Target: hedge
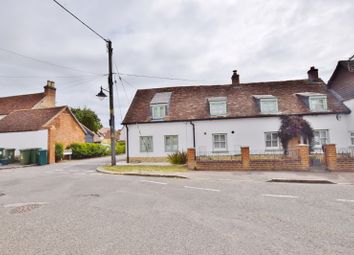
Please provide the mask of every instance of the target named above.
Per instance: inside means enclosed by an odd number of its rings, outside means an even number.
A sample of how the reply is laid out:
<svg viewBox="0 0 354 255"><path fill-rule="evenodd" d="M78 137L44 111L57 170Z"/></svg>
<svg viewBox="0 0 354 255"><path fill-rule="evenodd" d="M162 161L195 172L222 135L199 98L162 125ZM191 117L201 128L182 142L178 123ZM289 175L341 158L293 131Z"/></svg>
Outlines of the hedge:
<svg viewBox="0 0 354 255"><path fill-rule="evenodd" d="M89 158L98 157L104 156L109 154L109 147L98 144L90 143L73 143L67 148L72 150L72 158L77 159Z"/></svg>

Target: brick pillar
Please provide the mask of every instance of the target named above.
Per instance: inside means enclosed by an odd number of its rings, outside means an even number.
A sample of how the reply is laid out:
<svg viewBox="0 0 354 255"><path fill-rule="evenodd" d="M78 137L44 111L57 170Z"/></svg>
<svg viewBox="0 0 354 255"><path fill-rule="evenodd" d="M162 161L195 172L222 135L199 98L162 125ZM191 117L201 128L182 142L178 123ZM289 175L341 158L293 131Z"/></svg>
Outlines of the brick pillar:
<svg viewBox="0 0 354 255"><path fill-rule="evenodd" d="M309 158L309 146L305 144L300 144L298 145L297 146L298 155L300 162L302 171L303 170L309 170L310 163Z"/></svg>
<svg viewBox="0 0 354 255"><path fill-rule="evenodd" d="M241 147L241 155L242 167L246 170L248 170L250 166L250 154L249 147Z"/></svg>
<svg viewBox="0 0 354 255"><path fill-rule="evenodd" d="M324 155L325 159L326 167L328 170L332 170L332 171L336 170L337 162L336 145L334 144L328 144L324 145Z"/></svg>
<svg viewBox="0 0 354 255"><path fill-rule="evenodd" d="M55 140L56 134L56 130L55 126L52 126L48 128L48 164L51 164L55 163L55 148L56 138Z"/></svg>
<svg viewBox="0 0 354 255"><path fill-rule="evenodd" d="M196 152L195 148L188 148L187 151L187 165L188 169L192 170L196 170Z"/></svg>

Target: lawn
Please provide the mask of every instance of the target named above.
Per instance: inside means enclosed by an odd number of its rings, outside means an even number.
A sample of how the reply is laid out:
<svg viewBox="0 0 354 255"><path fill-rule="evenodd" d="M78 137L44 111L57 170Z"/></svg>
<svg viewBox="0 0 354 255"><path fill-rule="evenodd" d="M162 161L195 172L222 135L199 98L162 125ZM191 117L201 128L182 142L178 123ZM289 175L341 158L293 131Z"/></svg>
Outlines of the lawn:
<svg viewBox="0 0 354 255"><path fill-rule="evenodd" d="M105 166L104 169L107 170L115 172L166 172L184 172L188 171L187 167L184 165L122 165L118 166Z"/></svg>

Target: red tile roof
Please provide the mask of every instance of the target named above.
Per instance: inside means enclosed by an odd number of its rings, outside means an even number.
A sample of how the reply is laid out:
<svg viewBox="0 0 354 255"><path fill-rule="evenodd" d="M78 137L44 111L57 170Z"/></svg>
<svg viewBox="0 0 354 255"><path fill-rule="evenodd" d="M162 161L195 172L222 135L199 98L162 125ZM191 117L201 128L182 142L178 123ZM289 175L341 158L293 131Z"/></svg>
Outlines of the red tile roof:
<svg viewBox="0 0 354 255"><path fill-rule="evenodd" d="M38 109L18 110L12 112L4 118L0 120L0 133L7 132L35 131L37 130L44 129L46 124L52 119L67 108L67 106L63 106L59 107L47 108Z"/></svg>
<svg viewBox="0 0 354 255"><path fill-rule="evenodd" d="M242 83L238 85L233 85L229 84L225 85L197 86L187 86L147 89L138 90L124 119L123 124L144 123L152 122L150 115L150 102L156 93L167 92L172 92L168 114L163 121L183 121L213 119L238 118L254 117L275 116L293 114L303 114L307 115L314 114L343 113L348 113L351 111L345 105L338 100L331 91L327 89L324 82L311 83L307 80L297 80L251 83ZM310 112L309 108L303 101L301 97L295 94L303 92L310 92L326 94L328 99L328 111L319 113ZM278 98L278 102L279 114L268 115L262 114L253 95L272 95ZM207 99L211 97L227 97L227 115L223 117L210 117Z"/></svg>
<svg viewBox="0 0 354 255"><path fill-rule="evenodd" d="M43 99L45 97L45 93L38 93L34 94L22 95L16 96L4 97L0 98L0 115L6 115L13 111L18 110L26 109L30 109Z"/></svg>

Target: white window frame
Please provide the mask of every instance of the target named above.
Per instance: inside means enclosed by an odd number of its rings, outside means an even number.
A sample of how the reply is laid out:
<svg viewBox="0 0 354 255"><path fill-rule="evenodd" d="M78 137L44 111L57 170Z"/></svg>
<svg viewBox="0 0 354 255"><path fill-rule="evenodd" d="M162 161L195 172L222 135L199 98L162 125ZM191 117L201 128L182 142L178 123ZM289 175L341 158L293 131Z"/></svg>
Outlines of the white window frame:
<svg viewBox="0 0 354 255"><path fill-rule="evenodd" d="M327 111L328 109L328 107L327 96L323 95L324 96L310 96L309 99L309 107L311 111L316 112ZM314 102L317 100L323 100L322 107L322 109L315 109L315 106L318 105Z"/></svg>
<svg viewBox="0 0 354 255"><path fill-rule="evenodd" d="M165 135L164 138L164 142L165 152L177 152L179 148L178 139L178 135ZM167 145L167 143L168 137L172 137L176 138L176 145L172 144L173 145ZM173 149L173 146L176 146L176 149ZM171 146L169 149L168 146Z"/></svg>
<svg viewBox="0 0 354 255"><path fill-rule="evenodd" d="M265 132L264 135L265 146L266 150L277 150L281 148L281 142L277 131L268 131L270 132ZM273 140L274 142L273 135L274 134L278 135L277 136L277 146L273 146ZM271 146L267 146L267 142L268 140L271 144ZM270 139L271 140L267 139L267 135L270 134Z"/></svg>
<svg viewBox="0 0 354 255"><path fill-rule="evenodd" d="M220 100L222 101L209 101L209 105L210 113L211 116L225 116L227 113L227 102L224 100ZM217 110L214 108L219 107L220 107L220 109ZM220 112L221 107L224 109L221 111Z"/></svg>
<svg viewBox="0 0 354 255"><path fill-rule="evenodd" d="M354 129L353 131L349 131L350 141L351 141L350 144L352 146L354 146Z"/></svg>
<svg viewBox="0 0 354 255"><path fill-rule="evenodd" d="M167 104L155 104L150 106L151 110L151 116L153 120L160 120L164 119L164 118L167 114ZM155 109L158 109L156 108L160 108L160 115L156 115Z"/></svg>
<svg viewBox="0 0 354 255"><path fill-rule="evenodd" d="M212 144L213 152L227 152L228 150L227 133L213 133L212 136ZM221 148L216 148L215 143L225 143L225 147ZM223 141L216 141L215 138L221 135L225 137L225 140Z"/></svg>
<svg viewBox="0 0 354 255"><path fill-rule="evenodd" d="M139 138L139 142L140 152L143 153L149 152L153 152L153 136L140 136ZM146 139L151 139L151 141L150 150L148 147L150 146L147 146L146 141L143 140Z"/></svg>
<svg viewBox="0 0 354 255"><path fill-rule="evenodd" d="M277 98L261 98L260 101L260 105L261 113L267 114L274 113L278 113L278 102ZM270 103L268 102L273 102L274 104L274 111L266 111L264 108L263 103Z"/></svg>
<svg viewBox="0 0 354 255"><path fill-rule="evenodd" d="M314 132L314 146L317 148L321 148L323 144L328 144L330 143L329 130L330 129L315 129ZM320 135L324 133L320 133L323 132L325 132L326 136L324 137ZM326 143L322 143L322 139L326 139ZM316 134L317 133L319 133L319 137L317 139ZM319 144L316 143L318 142Z"/></svg>

